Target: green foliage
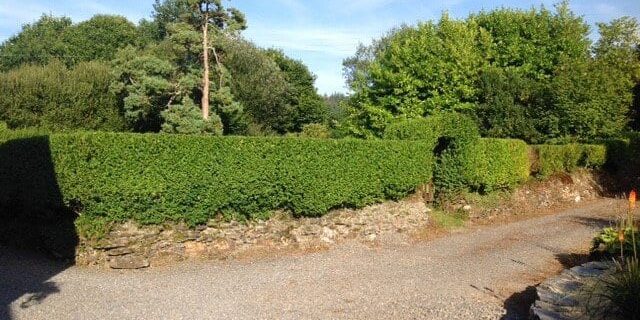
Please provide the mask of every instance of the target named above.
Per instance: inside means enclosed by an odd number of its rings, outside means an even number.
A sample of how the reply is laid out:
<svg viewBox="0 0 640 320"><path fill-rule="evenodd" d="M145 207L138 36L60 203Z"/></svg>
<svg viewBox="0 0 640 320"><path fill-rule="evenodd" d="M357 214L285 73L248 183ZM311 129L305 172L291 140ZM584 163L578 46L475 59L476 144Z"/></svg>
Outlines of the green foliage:
<svg viewBox="0 0 640 320"><path fill-rule="evenodd" d="M468 141L479 138L478 128L472 119L467 116L453 112L440 112L425 118L399 119L389 124L386 128L384 134L384 139L409 140L428 140L435 143L440 137L448 137L460 140Z"/></svg>
<svg viewBox="0 0 640 320"><path fill-rule="evenodd" d="M489 192L498 189L510 189L526 181L529 175L529 161L527 144L520 140L480 139L476 124L468 117L454 113L440 113L431 117L397 121L387 126L384 135L386 139L411 140L422 140L430 143L437 158L434 174L434 182L439 192L449 192L469 190Z"/></svg>
<svg viewBox="0 0 640 320"><path fill-rule="evenodd" d="M380 52L367 71L367 85L355 93L352 100L353 107L351 119L353 133L358 136L381 135L387 123L395 117L408 118L424 117L439 111L460 111L472 109L477 93L476 83L481 69L486 63L485 59L487 40L486 33L473 24L451 19L444 14L438 23L429 22L420 24L414 28L407 28L396 34L389 40L384 50Z"/></svg>
<svg viewBox="0 0 640 320"><path fill-rule="evenodd" d="M605 227L592 241L592 245L591 252L594 253L607 254L611 256L620 256L621 252L621 243L619 239L619 230L611 227ZM632 228L627 226L624 231L624 240L622 249L626 257L633 255ZM640 240L640 232L636 230L636 238Z"/></svg>
<svg viewBox="0 0 640 320"><path fill-rule="evenodd" d="M550 137L557 137L566 136L577 137L586 140L621 136L628 124L629 108L633 99L632 90L634 82L627 72L601 59L590 61L575 61L559 66L550 86L550 92L555 109L540 122L539 128Z"/></svg>
<svg viewBox="0 0 640 320"><path fill-rule="evenodd" d="M222 135L222 123L219 117L214 114L207 120L203 119L200 109L189 99L185 99L183 104L171 106L161 114L164 120L162 127L162 132L168 133L185 134L207 134Z"/></svg>
<svg viewBox="0 0 640 320"><path fill-rule="evenodd" d="M66 130L81 129L115 131L123 130L124 120L121 114L116 95L109 93L109 87L113 79L109 66L99 62L81 63L71 69L66 68L62 63L56 61L44 66L26 66L4 73L0 73L0 121L4 121L11 128L38 127L54 130Z"/></svg>
<svg viewBox="0 0 640 320"><path fill-rule="evenodd" d="M317 94L314 84L316 78L301 61L292 59L286 56L282 51L272 49L265 52L277 64L289 86L287 103L290 107L287 113L289 118L285 124L281 125L282 128L274 127L276 131L300 131L303 125L311 123L322 123L326 121L327 115L327 109L321 96Z"/></svg>
<svg viewBox="0 0 640 320"><path fill-rule="evenodd" d="M326 93L323 97L327 110L328 123L333 127L338 127L344 122L347 117L348 113L348 108L346 103L349 97L344 94L340 93L334 93L326 96Z"/></svg>
<svg viewBox="0 0 640 320"><path fill-rule="evenodd" d="M234 135L300 132L305 124L327 122L327 106L314 88L315 77L302 62L286 57L281 51L261 49L241 37L241 33L247 26L245 16L236 9L227 7L221 0L157 0L154 6L153 20L143 20L136 26L121 16L97 15L86 21L74 25L70 19L43 16L33 24L25 25L20 33L0 45L0 71L15 69L25 64L45 65L54 60L70 67L85 61L107 61L112 65L114 77L110 90L96 91L96 99L110 99L115 96L126 123L120 130L140 132L157 132L163 129L165 118L175 121L164 126L168 132L201 132L199 124L187 129L186 123L177 126L175 120L188 114L195 115L193 108L185 104L202 102L204 83L203 45L205 25L208 35L206 47L209 54L209 100L213 121L217 127L218 117L222 121L225 134ZM35 112L30 123L43 122ZM94 130L93 126L83 126L80 121L77 127ZM75 101L62 101L72 105Z"/></svg>
<svg viewBox="0 0 640 320"><path fill-rule="evenodd" d="M391 123L385 128L384 137L386 139L401 140L426 140L434 144L441 135L440 123L433 117L426 118L405 119L397 120Z"/></svg>
<svg viewBox="0 0 640 320"><path fill-rule="evenodd" d="M500 189L511 189L527 181L530 173L529 151L525 141L509 139L481 139L472 145L465 159L465 168L464 173L466 177L466 184L469 189L477 191L488 192Z"/></svg>
<svg viewBox="0 0 640 320"><path fill-rule="evenodd" d="M135 131L159 131L162 121L160 114L175 100L179 100L188 95L196 82L195 77L184 76L184 81L179 81L179 71L168 59L164 59L155 55L151 52L141 52L132 46L120 51L113 63L114 67L113 72L117 80L112 82L111 91L121 97L126 121L129 129Z"/></svg>
<svg viewBox="0 0 640 320"><path fill-rule="evenodd" d="M503 8L490 11L485 11L472 15L469 19L488 32L490 36L492 66L515 72L525 78L533 80L544 81L550 78L558 64L567 60L578 59L587 57L590 43L588 38L589 28L582 17L575 15L568 6L568 2L564 1L555 6L555 12L543 7L526 10Z"/></svg>
<svg viewBox="0 0 640 320"><path fill-rule="evenodd" d="M540 100L538 82L524 77L513 69L506 69L494 67L489 67L482 71L480 78L480 95L476 113L476 118L483 136L501 138L517 138L529 141L539 141L539 134L531 120L535 111L532 107Z"/></svg>
<svg viewBox="0 0 640 320"><path fill-rule="evenodd" d="M623 263L617 263L617 270L612 274L607 274L596 284L592 294L589 298L587 305L587 312L592 319L605 319L636 320L640 319L640 266L637 259L628 259Z"/></svg>
<svg viewBox="0 0 640 320"><path fill-rule="evenodd" d="M459 191L467 187L467 182L464 175L465 165L465 159L470 151L470 147L480 138L476 124L469 117L451 112L442 112L426 118L419 118L404 120L398 120L387 126L384 135L385 139L410 140L424 140L432 146L432 152L436 157L434 172L434 183L439 192L448 192Z"/></svg>
<svg viewBox="0 0 640 320"><path fill-rule="evenodd" d="M603 37L592 47L589 38L589 27L582 17L575 15L564 1L551 10L544 8L525 10L503 8L471 15L463 20L453 20L445 13L437 23L430 21L394 30L369 46L360 46L355 56L343 61L348 84L354 92L349 102L351 112L346 125L352 135L360 137L379 137L387 125L396 119L425 117L439 110L452 110L474 115L484 137L519 138L531 143L544 143L549 140L569 137L582 141L620 136L627 128L630 115L637 115L638 111L630 112L634 90L640 82L640 52L637 48L640 27L635 19L626 17L598 26Z"/></svg>
<svg viewBox="0 0 640 320"><path fill-rule="evenodd" d="M56 17L43 15L39 20L31 24L24 25L20 33L10 38L0 45L0 71L6 71L20 66L24 64L37 64L42 65L46 64L52 59L57 57L61 58L68 53L67 45L61 39L61 35L72 25L72 21L66 17Z"/></svg>
<svg viewBox="0 0 640 320"><path fill-rule="evenodd" d="M25 163L15 161L33 155L47 155L41 160L56 168L47 175L56 183L47 185L54 188L67 206L80 209L85 219L96 219L100 222L134 220L141 223L158 224L167 221L185 221L192 225L202 223L222 212L236 212L250 217L275 209L290 210L298 216L314 216L323 214L332 208L346 206L360 207L387 198L398 199L431 179L432 157L431 146L420 142L339 140L186 136L181 135L93 133L56 134L32 137L29 132L2 133L0 153L0 209L19 205L26 208L36 205L47 208L47 192L41 193L36 183L40 177L27 164L45 167L36 156Z"/></svg>
<svg viewBox="0 0 640 320"><path fill-rule="evenodd" d="M69 18L43 15L39 20L34 23L25 25L20 33L0 45L0 70L10 70L25 64L33 64L44 65L54 60L58 60L70 67L82 62L97 60L107 61L112 59L118 50L125 47L136 43L138 35L135 25L122 16L97 15L86 21L74 25Z"/></svg>
<svg viewBox="0 0 640 320"><path fill-rule="evenodd" d="M96 60L108 61L114 58L117 51L129 45L134 45L138 36L138 32L135 25L122 16L100 15L95 15L91 19L79 23L66 30L63 35L62 40L68 47L68 63L74 64L78 62Z"/></svg>
<svg viewBox="0 0 640 320"><path fill-rule="evenodd" d="M331 132L328 127L322 124L317 123L308 124L302 127L302 132L300 133L300 137L309 138L327 139L331 137Z"/></svg>
<svg viewBox="0 0 640 320"><path fill-rule="evenodd" d="M431 144L432 152L436 157L434 172L434 183L438 192L455 192L465 190L468 186L466 174L466 160L470 155L472 147L480 137L476 124L469 117L456 113L442 112L429 117L404 120L397 120L386 127L384 134L385 139L410 140L421 140Z"/></svg>
<svg viewBox="0 0 640 320"><path fill-rule="evenodd" d="M537 160L532 169L533 172L543 177L547 177L556 173L564 172L569 173L575 171L578 167L597 168L603 167L607 160L607 147L602 145L592 145L569 144L565 145L538 145L532 147L536 155Z"/></svg>

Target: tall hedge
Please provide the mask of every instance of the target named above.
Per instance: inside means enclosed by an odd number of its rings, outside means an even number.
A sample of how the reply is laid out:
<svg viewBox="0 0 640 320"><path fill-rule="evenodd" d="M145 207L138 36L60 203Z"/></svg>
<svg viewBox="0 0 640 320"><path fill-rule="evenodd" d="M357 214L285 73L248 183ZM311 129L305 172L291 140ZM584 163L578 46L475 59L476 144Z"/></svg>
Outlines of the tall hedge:
<svg viewBox="0 0 640 320"><path fill-rule="evenodd" d="M617 182L620 186L620 191L627 191L631 188L640 188L640 133L633 133L623 139L607 140L603 142L607 149L607 157L605 165L606 170L617 176Z"/></svg>
<svg viewBox="0 0 640 320"><path fill-rule="evenodd" d="M465 175L465 159L470 151L470 147L481 137L476 124L470 117L456 112L438 112L426 118L403 119L397 120L386 127L384 134L385 139L408 140L426 141L432 145L435 158L434 167L434 177L433 182L439 192L455 192L469 187Z"/></svg>
<svg viewBox="0 0 640 320"><path fill-rule="evenodd" d="M515 187L524 182L528 179L530 171L530 164L527 144L523 140L507 139L480 139L471 147L466 159L464 172L468 187L473 190L488 191L499 189L510 189Z"/></svg>
<svg viewBox="0 0 640 320"><path fill-rule="evenodd" d="M432 145L423 142L269 138L217 137L146 134L86 133L35 135L20 133L0 133L0 207L5 215L18 207L27 211L34 207L43 212L64 205L80 212L82 218L115 221L133 220L146 224L155 224L167 221L185 221L190 224L199 224L219 213L230 211L250 216L274 209L287 209L300 216L318 216L335 207L350 206L358 207L389 198L399 198L432 178Z"/></svg>

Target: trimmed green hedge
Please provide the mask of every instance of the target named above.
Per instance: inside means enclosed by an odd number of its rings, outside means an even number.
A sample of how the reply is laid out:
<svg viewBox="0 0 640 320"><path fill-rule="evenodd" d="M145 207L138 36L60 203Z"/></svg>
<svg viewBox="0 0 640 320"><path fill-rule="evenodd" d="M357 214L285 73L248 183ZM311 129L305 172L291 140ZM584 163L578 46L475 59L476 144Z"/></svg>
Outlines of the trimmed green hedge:
<svg viewBox="0 0 640 320"><path fill-rule="evenodd" d="M426 140L436 144L439 138L444 137L451 137L466 141L473 140L480 137L479 131L477 125L470 117L454 112L442 112L425 118L402 119L389 124L386 128L384 134L384 139L403 140Z"/></svg>
<svg viewBox="0 0 640 320"><path fill-rule="evenodd" d="M591 168L598 168L603 166L607 160L607 147L602 145L568 144L566 145L537 145L532 147L537 159L532 167L532 171L540 176L545 177L562 172L571 172L580 167Z"/></svg>
<svg viewBox="0 0 640 320"><path fill-rule="evenodd" d="M17 132L0 135L0 194L0 207L6 214L16 208L45 210L63 204L81 211L82 218L122 221L131 219L144 224L156 224L168 221L184 221L192 225L203 223L220 212L231 212L254 216L275 209L287 209L300 216L318 216L335 207L359 207L385 199L402 197L432 178L432 144L412 141L385 141L228 137L215 137L145 134L87 133L36 135Z"/></svg>
<svg viewBox="0 0 640 320"><path fill-rule="evenodd" d="M627 191L632 188L640 188L640 133L629 134L625 139L609 140L603 142L607 149L607 160L605 164L605 169L612 174L616 175L618 187L620 192Z"/></svg>
<svg viewBox="0 0 640 320"><path fill-rule="evenodd" d="M465 169L464 171L468 187L472 190L478 190L486 192L498 189L511 189L528 180L530 172L530 164L527 144L523 140L507 139L480 139L471 147L466 157Z"/></svg>
<svg viewBox="0 0 640 320"><path fill-rule="evenodd" d="M469 186L466 175L466 159L471 151L471 147L480 139L479 129L473 119L465 115L453 112L442 112L425 118L401 119L387 126L384 135L385 139L427 141L433 145L433 151L436 158L434 169L434 184L438 192L454 192L467 189Z"/></svg>

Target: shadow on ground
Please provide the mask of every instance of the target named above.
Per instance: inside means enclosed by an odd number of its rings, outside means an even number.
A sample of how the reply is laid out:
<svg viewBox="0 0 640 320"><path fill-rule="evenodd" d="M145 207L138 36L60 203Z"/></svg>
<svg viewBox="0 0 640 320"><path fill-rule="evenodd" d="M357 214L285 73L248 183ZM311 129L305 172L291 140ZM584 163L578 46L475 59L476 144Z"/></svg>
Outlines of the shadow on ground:
<svg viewBox="0 0 640 320"><path fill-rule="evenodd" d="M50 142L47 135L10 140L0 145L0 319L12 319L10 304L21 298L20 308L27 308L37 304L49 295L58 291L56 284L48 280L73 264L78 240L74 223L77 214L65 206L56 175L50 149Z"/></svg>
<svg viewBox="0 0 640 320"><path fill-rule="evenodd" d="M529 286L524 290L520 292L515 293L509 297L505 300L503 306L506 310L506 314L500 320L522 320L529 319L529 310L531 306L537 298L536 290L535 286Z"/></svg>
<svg viewBox="0 0 640 320"><path fill-rule="evenodd" d="M533 286L528 286L525 290L513 294L505 300L503 306L507 313L500 320L521 320L530 319L530 309L537 298L536 286L540 283ZM586 253L555 253L555 259L562 265L563 269L568 269L588 262L592 260L592 256Z"/></svg>
<svg viewBox="0 0 640 320"><path fill-rule="evenodd" d="M588 226L592 227L596 229L600 229L611 226L615 225L614 218L613 214L611 217L575 217L573 221ZM612 209L612 214L616 213L616 209Z"/></svg>

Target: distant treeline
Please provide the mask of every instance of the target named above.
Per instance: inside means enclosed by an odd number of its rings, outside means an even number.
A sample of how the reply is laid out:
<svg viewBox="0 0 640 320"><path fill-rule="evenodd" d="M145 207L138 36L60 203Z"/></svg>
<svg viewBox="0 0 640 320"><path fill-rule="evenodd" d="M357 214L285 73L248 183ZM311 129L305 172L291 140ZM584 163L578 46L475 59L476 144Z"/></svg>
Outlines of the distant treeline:
<svg viewBox="0 0 640 320"><path fill-rule="evenodd" d="M247 25L244 15L236 9L223 7L221 0L156 0L152 19L134 24L119 16L97 15L86 21L75 24L68 18L44 16L0 45L0 120L12 128L37 127L59 131L82 129L112 131L262 135L305 132L305 136L334 137L352 136L366 138L382 137L386 127L396 122L451 111L468 115L477 123L483 136L499 138L519 138L531 143L586 141L619 137L640 128L640 28L635 18L625 17L598 24L598 41L592 42L588 24L570 10L567 2L558 3L553 10L543 7L524 10L504 8L471 14L465 19L454 19L445 13L439 20L399 27L368 45L361 45L354 56L344 60L344 72L350 95L319 96L314 86L315 77L302 62L288 57L280 50L260 48L241 37Z"/></svg>
<svg viewBox="0 0 640 320"><path fill-rule="evenodd" d="M297 132L306 124L327 122L330 114L322 96L318 95L314 86L315 77L303 63L285 56L280 50L259 48L240 35L246 27L243 14L235 9L223 7L220 1L156 0L152 20L142 20L137 25L120 16L97 15L88 20L75 24L68 18L43 15L38 21L24 26L22 31L0 45L0 119L11 128L37 127L59 131L81 129L115 131L233 134L240 135L255 135ZM211 107L209 119L203 119L200 108L203 91L203 26L206 20L208 30L209 62L211 66L209 96Z"/></svg>
<svg viewBox="0 0 640 320"><path fill-rule="evenodd" d="M350 114L344 128L348 133L363 137L379 137L388 125L399 119L427 117L440 111L456 111L474 117L484 137L519 138L531 142L586 140L619 136L631 129L640 130L640 27L634 18L622 17L607 23L598 23L599 39L593 44L589 37L589 27L583 18L574 14L564 1L551 10L544 8L525 10L501 9L476 13L462 20L451 18L446 12L440 19L397 28L369 45L361 45L355 55L344 62L345 75L353 94L350 100Z"/></svg>

